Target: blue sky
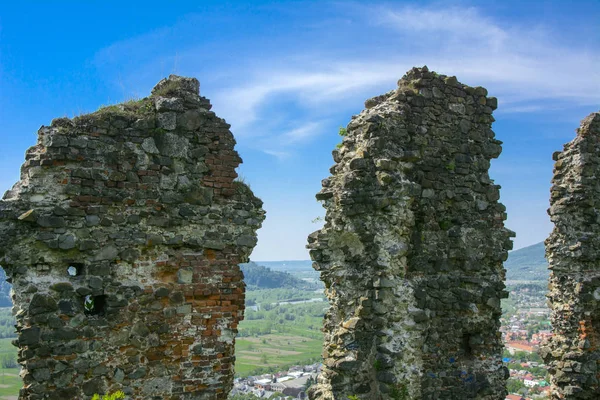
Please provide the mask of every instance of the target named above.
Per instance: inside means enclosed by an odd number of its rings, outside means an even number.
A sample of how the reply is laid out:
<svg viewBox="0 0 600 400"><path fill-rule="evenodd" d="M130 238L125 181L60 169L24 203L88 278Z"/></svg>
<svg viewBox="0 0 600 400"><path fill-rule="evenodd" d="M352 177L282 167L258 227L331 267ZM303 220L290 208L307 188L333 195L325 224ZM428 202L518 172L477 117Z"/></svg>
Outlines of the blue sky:
<svg viewBox="0 0 600 400"><path fill-rule="evenodd" d="M267 219L259 233L259 243L251 258L258 260L309 259L304 247L307 235L321 226L311 221L325 213L314 197L333 162L330 152L338 141L337 130L363 109L364 100L395 88L397 80L411 67L425 65L441 74L456 75L462 83L485 86L499 101L494 130L505 146L501 157L493 162L490 176L502 186L501 200L508 208L507 226L516 232L515 249L538 242L548 235L551 225L546 214L552 170L551 154L572 138L580 120L600 107L600 1L406 2L203 2L109 2L0 2L0 192L16 183L26 148L35 143L37 129L54 118L90 112L104 105L147 95L156 82L170 73L197 77L201 83L201 94L213 101L213 110L231 124L244 163L239 170L265 204Z"/></svg>

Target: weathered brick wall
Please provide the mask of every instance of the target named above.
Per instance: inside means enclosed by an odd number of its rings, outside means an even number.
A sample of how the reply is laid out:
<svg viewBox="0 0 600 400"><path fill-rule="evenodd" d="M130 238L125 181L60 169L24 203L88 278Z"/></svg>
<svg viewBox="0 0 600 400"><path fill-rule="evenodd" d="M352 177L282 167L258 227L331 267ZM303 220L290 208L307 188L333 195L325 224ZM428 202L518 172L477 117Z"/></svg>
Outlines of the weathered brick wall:
<svg viewBox="0 0 600 400"><path fill-rule="evenodd" d="M309 395L313 399L343 399L353 396L364 400L387 399L505 399L507 371L501 360L503 348L500 333L500 299L506 296L503 263L511 246L510 231L504 228L505 208L499 201L499 187L487 176L491 159L498 157L502 148L491 130L492 112L498 102L483 87L472 88L457 82L456 78L442 76L423 68L410 70L398 83L398 89L366 101L366 109L352 119L340 149L333 152L335 163L318 196L327 210L325 227L308 237L315 268L320 271L332 306L325 318L324 370Z"/></svg>
<svg viewBox="0 0 600 400"><path fill-rule="evenodd" d="M236 168L240 162L228 124L211 112L208 100L199 96L199 82L194 79L172 76L157 85L149 98L109 107L73 119L61 118L40 129L38 143L28 150L19 181L0 203L0 262L12 282L18 334L19 360L24 369L21 399L88 399L92 394L124 390L133 399L224 399L232 386L235 335L244 310L244 286L238 264L246 261L256 242L256 232L264 218L261 201L242 183L234 182Z"/></svg>
<svg viewBox="0 0 600 400"><path fill-rule="evenodd" d="M549 214L555 228L546 242L546 254L551 270L548 296L552 312L551 319L554 336L541 349L541 353L550 368L553 399L600 399L600 216L600 189L598 182L600 171L600 112L591 114L583 120L575 139L565 145L563 151L554 154L555 161Z"/></svg>

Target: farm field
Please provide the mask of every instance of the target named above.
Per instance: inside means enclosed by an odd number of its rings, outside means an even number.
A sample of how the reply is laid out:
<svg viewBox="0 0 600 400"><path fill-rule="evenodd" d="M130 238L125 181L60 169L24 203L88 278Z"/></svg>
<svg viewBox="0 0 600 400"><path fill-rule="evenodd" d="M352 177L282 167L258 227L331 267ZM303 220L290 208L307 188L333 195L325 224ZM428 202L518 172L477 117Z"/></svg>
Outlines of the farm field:
<svg viewBox="0 0 600 400"><path fill-rule="evenodd" d="M236 363L235 368L237 376L246 376L251 375L255 371L270 369L281 370L288 366L303 364L308 364L320 359L322 348L322 340L295 335L281 334L270 334L257 337L236 338Z"/></svg>
<svg viewBox="0 0 600 400"><path fill-rule="evenodd" d="M243 377L283 371L294 365L306 365L321 361L323 337L322 328L324 314L330 304L323 298L322 287L308 289L288 288L256 289L247 291L245 319L240 323L235 352L236 358L235 372L237 377Z"/></svg>
<svg viewBox="0 0 600 400"><path fill-rule="evenodd" d="M23 381L19 376L20 368L0 368L0 400L16 400ZM12 345L11 342L14 338L4 338L0 340L0 359L5 355L12 354L16 359L17 348Z"/></svg>

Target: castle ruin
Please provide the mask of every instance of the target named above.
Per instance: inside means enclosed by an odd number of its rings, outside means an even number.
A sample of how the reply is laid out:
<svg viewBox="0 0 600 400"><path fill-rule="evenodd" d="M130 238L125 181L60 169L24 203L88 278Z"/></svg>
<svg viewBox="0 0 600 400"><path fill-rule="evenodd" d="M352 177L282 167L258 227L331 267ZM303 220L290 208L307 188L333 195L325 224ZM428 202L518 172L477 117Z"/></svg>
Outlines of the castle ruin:
<svg viewBox="0 0 600 400"><path fill-rule="evenodd" d="M551 319L554 336L541 349L541 354L550 368L553 399L600 399L600 393L600 188L597 183L600 170L600 112L593 113L583 120L575 139L565 145L563 151L552 155L555 161L551 192L551 205L548 212L555 227L546 242L546 255L551 270L548 296L552 312Z"/></svg>
<svg viewBox="0 0 600 400"><path fill-rule="evenodd" d="M0 201L0 262L13 286L17 324L19 356L24 384L19 399L89 399L94 394L123 390L131 399L225 399L233 383L234 340L244 309L244 285L238 263L246 262L256 242L256 232L264 219L262 203L243 182L236 182L235 168L241 163L229 125L212 112L208 99L199 96L198 80L172 76L155 86L150 97L100 109L93 114L57 119L39 130L38 143L27 151L19 182Z"/></svg>
<svg viewBox="0 0 600 400"><path fill-rule="evenodd" d="M501 154L501 142L495 139L491 126L497 102L483 87L469 87L450 77L436 74L425 67L412 69L398 83L397 89L366 101L364 110L349 123L341 147L333 152L335 164L317 197L327 209L324 228L309 236L310 255L325 284L331 307L325 318L324 368L310 394L311 399L327 400L353 398L365 400L388 399L505 399L508 370L502 364L503 346L499 332L501 311L500 300L506 297L503 262L512 246L512 232L504 228L505 208L499 201L499 188L489 177L490 160Z"/></svg>

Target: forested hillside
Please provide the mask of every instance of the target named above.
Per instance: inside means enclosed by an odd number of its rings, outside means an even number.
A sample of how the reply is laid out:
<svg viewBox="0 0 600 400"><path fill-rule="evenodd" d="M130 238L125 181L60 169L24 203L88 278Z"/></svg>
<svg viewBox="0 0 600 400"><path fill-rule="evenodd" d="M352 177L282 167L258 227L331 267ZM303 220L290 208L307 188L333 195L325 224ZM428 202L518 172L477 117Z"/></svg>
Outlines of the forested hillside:
<svg viewBox="0 0 600 400"><path fill-rule="evenodd" d="M544 242L539 243L510 252L508 260L503 264L507 271L506 277L507 281L547 281L549 273L548 268L548 264L544 255Z"/></svg>
<svg viewBox="0 0 600 400"><path fill-rule="evenodd" d="M11 311L12 303L10 296L11 285L6 280L6 276L4 270L0 267L0 338L11 338L16 337L15 325L15 321Z"/></svg>
<svg viewBox="0 0 600 400"><path fill-rule="evenodd" d="M10 294L11 286L6 280L6 276L4 270L0 267L0 307L12 307L12 302L10 298Z"/></svg>
<svg viewBox="0 0 600 400"><path fill-rule="evenodd" d="M278 271L274 271L264 266L256 264L255 262L251 262L244 264L239 264L244 274L244 280L249 289L273 289L278 288L301 289L316 289L315 284L298 278L287 272Z"/></svg>

